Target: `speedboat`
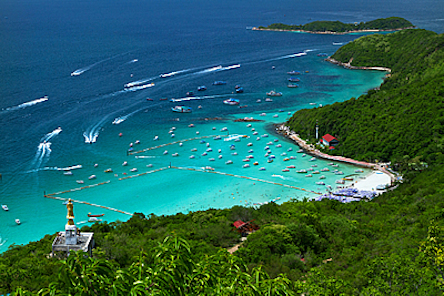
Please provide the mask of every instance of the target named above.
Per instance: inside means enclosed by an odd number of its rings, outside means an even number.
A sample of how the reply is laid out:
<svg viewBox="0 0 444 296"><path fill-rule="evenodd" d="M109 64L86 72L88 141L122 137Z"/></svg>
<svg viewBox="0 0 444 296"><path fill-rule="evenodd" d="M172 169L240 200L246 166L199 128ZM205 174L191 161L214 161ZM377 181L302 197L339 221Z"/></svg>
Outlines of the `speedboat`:
<svg viewBox="0 0 444 296"><path fill-rule="evenodd" d="M172 156L175 157L179 156L179 153L173 153Z"/></svg>
<svg viewBox="0 0 444 296"><path fill-rule="evenodd" d="M270 98L266 98L265 101L267 102L271 102L274 101Z"/></svg>
<svg viewBox="0 0 444 296"><path fill-rule="evenodd" d="M70 171L66 171L65 173L64 171L64 175L72 175L74 174Z"/></svg>
<svg viewBox="0 0 444 296"><path fill-rule="evenodd" d="M246 168L250 167L250 165L249 164L245 164L241 167Z"/></svg>
<svg viewBox="0 0 444 296"><path fill-rule="evenodd" d="M229 160L224 163L226 164L232 164L234 162L230 160Z"/></svg>
<svg viewBox="0 0 444 296"><path fill-rule="evenodd" d="M302 73L299 71L293 71L295 70L287 72L287 74L292 75L299 75Z"/></svg>
<svg viewBox="0 0 444 296"><path fill-rule="evenodd" d="M92 180L96 178L96 175L92 175L87 178L90 180Z"/></svg>
<svg viewBox="0 0 444 296"><path fill-rule="evenodd" d="M188 158L193 159L196 157L193 155L192 155Z"/></svg>
<svg viewBox="0 0 444 296"><path fill-rule="evenodd" d="M190 91L185 94L187 95L185 96L190 97L194 96L194 92L192 91Z"/></svg>
<svg viewBox="0 0 444 296"><path fill-rule="evenodd" d="M16 224L19 225L21 224L21 221L19 219L15 219Z"/></svg>
<svg viewBox="0 0 444 296"><path fill-rule="evenodd" d="M267 96L271 96L278 97L282 96L282 93L281 92L277 92L273 90L271 91L266 93Z"/></svg>
<svg viewBox="0 0 444 296"><path fill-rule="evenodd" d="M168 154L168 151L166 149L163 153L164 155Z"/></svg>
<svg viewBox="0 0 444 296"><path fill-rule="evenodd" d="M217 81L213 82L213 85L224 85L227 83L224 81Z"/></svg>
<svg viewBox="0 0 444 296"><path fill-rule="evenodd" d="M77 180L75 181L79 184L84 184L84 181L82 180Z"/></svg>
<svg viewBox="0 0 444 296"><path fill-rule="evenodd" d="M103 214L94 214L88 213L87 216L90 217L102 217L106 214L101 213Z"/></svg>
<svg viewBox="0 0 444 296"><path fill-rule="evenodd" d="M128 162L126 161L125 160L122 164L122 166L124 166L128 165Z"/></svg>
<svg viewBox="0 0 444 296"><path fill-rule="evenodd" d="M106 169L104 172L106 173L110 173L114 171L110 168Z"/></svg>
<svg viewBox="0 0 444 296"><path fill-rule="evenodd" d="M258 170L261 171L265 171L267 169L264 167L262 167Z"/></svg>
<svg viewBox="0 0 444 296"><path fill-rule="evenodd" d="M298 88L299 86L300 85L293 83L291 83L286 86L289 88Z"/></svg>
<svg viewBox="0 0 444 296"><path fill-rule="evenodd" d="M224 104L231 105L237 105L239 104L239 100L238 99L230 98L228 99L223 101Z"/></svg>
<svg viewBox="0 0 444 296"><path fill-rule="evenodd" d="M172 108L173 113L174 112L183 113L190 113L192 112L192 108L191 107L183 106L176 106Z"/></svg>
<svg viewBox="0 0 444 296"><path fill-rule="evenodd" d="M100 222L103 220L96 217L90 217L88 220L88 222Z"/></svg>
<svg viewBox="0 0 444 296"><path fill-rule="evenodd" d="M136 172L139 170L137 168L133 168L129 170L132 172Z"/></svg>
<svg viewBox="0 0 444 296"><path fill-rule="evenodd" d="M316 185L325 185L325 183L321 181L317 182L316 181Z"/></svg>
<svg viewBox="0 0 444 296"><path fill-rule="evenodd" d="M298 82L301 80L299 78L295 77L292 77L288 78L288 81L291 82Z"/></svg>
<svg viewBox="0 0 444 296"><path fill-rule="evenodd" d="M205 91L206 90L206 86L202 85L203 86L200 86L196 89L199 91Z"/></svg>
<svg viewBox="0 0 444 296"><path fill-rule="evenodd" d="M155 141L159 139L158 135L157 137L156 135L153 140Z"/></svg>
<svg viewBox="0 0 444 296"><path fill-rule="evenodd" d="M240 87L236 89L236 93L243 93L244 91L242 87Z"/></svg>
<svg viewBox="0 0 444 296"><path fill-rule="evenodd" d="M9 210L8 206L3 204L2 206L1 204L2 209L6 211L10 211Z"/></svg>

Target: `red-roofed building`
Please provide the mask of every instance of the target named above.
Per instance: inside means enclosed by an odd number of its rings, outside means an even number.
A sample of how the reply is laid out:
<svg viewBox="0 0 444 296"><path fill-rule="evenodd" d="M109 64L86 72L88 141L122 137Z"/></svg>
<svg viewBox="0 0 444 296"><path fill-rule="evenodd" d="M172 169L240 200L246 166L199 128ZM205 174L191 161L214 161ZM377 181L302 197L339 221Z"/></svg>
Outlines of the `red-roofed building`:
<svg viewBox="0 0 444 296"><path fill-rule="evenodd" d="M329 134L327 134L322 137L322 143L327 146L333 146L333 147L339 143L339 142L336 138Z"/></svg>
<svg viewBox="0 0 444 296"><path fill-rule="evenodd" d="M238 229L242 228L244 226L248 224L240 220L238 220L234 222L233 225L235 227Z"/></svg>
<svg viewBox="0 0 444 296"><path fill-rule="evenodd" d="M253 222L253 220L248 222L243 222L242 220L238 220L234 222L233 221L233 225L237 230L238 232L243 234L246 233L255 231L255 230L259 229L259 226L255 225Z"/></svg>

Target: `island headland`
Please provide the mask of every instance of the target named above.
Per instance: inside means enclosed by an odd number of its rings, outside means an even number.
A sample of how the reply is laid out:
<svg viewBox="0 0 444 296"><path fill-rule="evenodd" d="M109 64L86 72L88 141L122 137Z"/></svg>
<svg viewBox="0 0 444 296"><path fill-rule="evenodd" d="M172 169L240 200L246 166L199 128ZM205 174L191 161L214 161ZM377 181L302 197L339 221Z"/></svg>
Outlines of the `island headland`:
<svg viewBox="0 0 444 296"><path fill-rule="evenodd" d="M290 25L279 23L272 24L266 27L262 26L252 28L252 30L263 31L277 31L286 32L284 31L318 34L324 34L341 35L355 33L364 33L389 32L415 28L415 26L409 21L399 17L391 17L383 19L383 18L367 22L364 22L349 24L338 21L316 21L301 25Z"/></svg>

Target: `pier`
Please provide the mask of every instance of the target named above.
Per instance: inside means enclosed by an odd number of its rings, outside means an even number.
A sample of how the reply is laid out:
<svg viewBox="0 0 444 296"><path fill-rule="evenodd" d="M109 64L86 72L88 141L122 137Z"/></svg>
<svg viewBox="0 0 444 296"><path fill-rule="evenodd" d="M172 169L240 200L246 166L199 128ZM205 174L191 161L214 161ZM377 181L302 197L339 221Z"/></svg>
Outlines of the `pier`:
<svg viewBox="0 0 444 296"><path fill-rule="evenodd" d="M171 166L172 169L185 170L200 172L217 174L222 175L238 178L250 180L260 182L281 186L288 188L299 190L316 194L320 195L323 193L316 192L302 188L286 184L279 183L266 180L253 177L244 176L231 174L207 169L198 170L200 169L181 167Z"/></svg>
<svg viewBox="0 0 444 296"><path fill-rule="evenodd" d="M78 191L90 188L93 188L102 185L108 184L110 183L109 179L108 181L90 185L85 186L68 190L58 192L54 193L44 194L44 197L62 201L66 201L70 199L69 198L63 198L55 195L59 195ZM131 216L133 216L133 214L128 212L109 207L91 203L83 201L71 199L73 203L74 202L88 205L101 208L112 211L124 214Z"/></svg>

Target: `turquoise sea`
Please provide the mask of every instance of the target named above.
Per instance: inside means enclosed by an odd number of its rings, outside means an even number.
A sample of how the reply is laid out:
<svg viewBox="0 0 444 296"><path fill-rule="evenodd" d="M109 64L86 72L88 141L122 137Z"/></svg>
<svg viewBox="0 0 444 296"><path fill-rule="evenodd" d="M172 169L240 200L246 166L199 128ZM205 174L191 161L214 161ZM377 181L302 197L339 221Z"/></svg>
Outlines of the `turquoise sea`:
<svg viewBox="0 0 444 296"><path fill-rule="evenodd" d="M0 203L8 206L10 211L0 211L0 253L13 244L23 244L62 230L66 222L66 209L60 200L44 198L44 194L68 191L55 196L113 208L124 212L163 215L239 205L255 206L272 201L282 202L314 196L326 190L325 185L316 185L320 175L326 175L325 183L334 187L337 177L330 171L308 177L295 171L302 169L322 170L328 162L303 157L295 144L274 133L272 124L284 122L298 109L319 107L356 97L379 85L384 73L368 71L349 71L325 62L319 53L333 54L340 45L362 36L358 34L337 36L253 31L251 27L279 22L300 24L316 20L339 20L345 22L357 22L392 16L405 17L419 27L440 32L444 31L443 4L439 1L373 1L369 2L343 1L332 3L328 1L217 1L102 1L5 0L0 3L0 186ZM130 215L82 203L75 203L75 222L86 225L87 213L102 214L105 221L128 220ZM288 71L301 71L299 88L287 88ZM178 114L170 110L176 105L186 105L193 109L192 113ZM178 141L176 143L129 156L130 143L135 151ZM266 93L272 90L283 93L283 97L274 97L272 102L265 102ZM170 99L182 99L192 90L198 99L172 103ZM355 167L340 164L339 168L345 175L354 173ZM227 106L222 101L229 98L240 99L240 106ZM232 134L245 135L240 141L224 141L224 137ZM249 123L233 121L246 116L263 121ZM273 163L267 162L265 146L275 155ZM244 93L235 93L236 84L244 88ZM99 183L105 184L79 190L75 189ZM226 85L213 85L213 81L226 81ZM131 178L123 178L151 171L155 172ZM184 168L155 171L171 166ZM209 165L214 171L200 171ZM197 91L204 84L208 90ZM281 171L292 164L289 172ZM320 126L321 134L329 133ZM65 175L70 167L73 175ZM242 161L251 155L250 162ZM14 223L18 217L22 225ZM114 172L104 173L110 167Z"/></svg>

